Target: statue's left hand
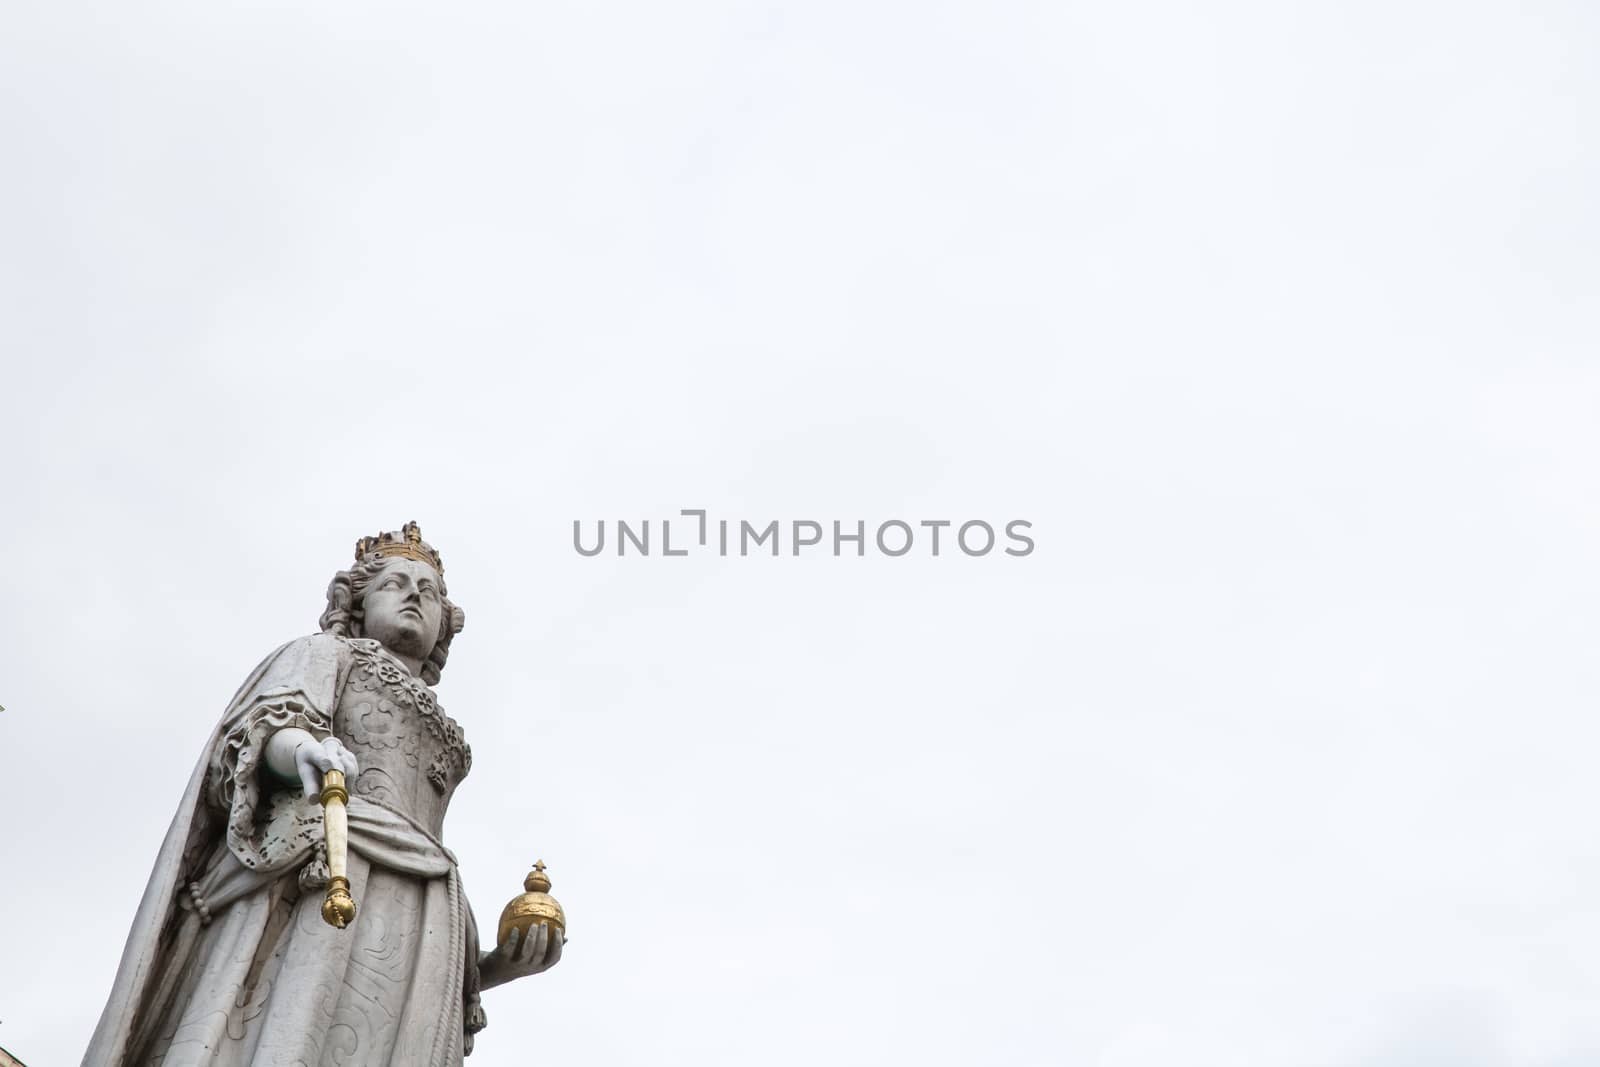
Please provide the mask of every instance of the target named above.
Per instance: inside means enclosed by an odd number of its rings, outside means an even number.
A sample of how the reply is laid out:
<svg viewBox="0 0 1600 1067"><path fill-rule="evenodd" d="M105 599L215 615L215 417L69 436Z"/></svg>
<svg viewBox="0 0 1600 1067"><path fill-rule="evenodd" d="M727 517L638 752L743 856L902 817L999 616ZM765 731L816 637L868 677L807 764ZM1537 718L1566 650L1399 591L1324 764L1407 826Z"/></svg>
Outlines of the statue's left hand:
<svg viewBox="0 0 1600 1067"><path fill-rule="evenodd" d="M526 936L519 930L514 929L508 935L506 941L480 959L480 980L482 988L489 988L515 979L542 972L554 966L561 958L565 937L544 924L536 924L529 929Z"/></svg>

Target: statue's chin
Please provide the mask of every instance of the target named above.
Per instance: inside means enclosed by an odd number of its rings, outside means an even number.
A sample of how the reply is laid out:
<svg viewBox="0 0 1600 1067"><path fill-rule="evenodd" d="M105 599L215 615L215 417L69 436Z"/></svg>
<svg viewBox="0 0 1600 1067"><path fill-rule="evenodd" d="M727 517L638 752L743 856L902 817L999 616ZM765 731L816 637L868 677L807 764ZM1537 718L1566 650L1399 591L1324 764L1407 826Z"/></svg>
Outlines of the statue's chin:
<svg viewBox="0 0 1600 1067"><path fill-rule="evenodd" d="M394 654L405 657L416 657L425 656L429 650L424 641L421 627L403 622L391 628L387 628L381 632L369 632L368 636L376 638L384 647Z"/></svg>

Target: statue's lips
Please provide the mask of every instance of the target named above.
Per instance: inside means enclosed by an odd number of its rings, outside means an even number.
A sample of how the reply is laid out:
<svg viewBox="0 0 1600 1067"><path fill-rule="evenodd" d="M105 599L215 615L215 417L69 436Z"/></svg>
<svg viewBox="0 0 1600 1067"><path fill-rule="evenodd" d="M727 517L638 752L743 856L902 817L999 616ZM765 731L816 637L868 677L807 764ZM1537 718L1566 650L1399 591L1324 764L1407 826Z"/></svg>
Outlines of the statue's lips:
<svg viewBox="0 0 1600 1067"><path fill-rule="evenodd" d="M413 617L418 621L422 620L421 610L414 607L406 606L401 609L397 614L404 615L409 615Z"/></svg>

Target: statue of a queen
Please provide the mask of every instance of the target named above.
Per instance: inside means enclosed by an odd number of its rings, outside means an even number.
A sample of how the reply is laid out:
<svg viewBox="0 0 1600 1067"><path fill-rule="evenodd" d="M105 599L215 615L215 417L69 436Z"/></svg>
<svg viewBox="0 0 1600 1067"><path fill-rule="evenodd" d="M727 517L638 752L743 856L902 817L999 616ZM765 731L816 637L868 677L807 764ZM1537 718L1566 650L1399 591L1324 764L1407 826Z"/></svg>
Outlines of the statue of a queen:
<svg viewBox="0 0 1600 1067"><path fill-rule="evenodd" d="M443 1067L460 1064L485 1022L479 991L551 967L560 959L562 934L540 925L480 954L476 925L442 832L446 808L473 760L460 726L440 708L433 690L465 615L447 597L440 557L411 522L400 531L361 539L353 566L333 577L319 634L291 641L270 655L246 678L209 738L158 855L84 1067L328 1067L336 1065ZM338 771L348 782L347 876L359 910L345 929L320 914L330 871L319 796Z"/></svg>

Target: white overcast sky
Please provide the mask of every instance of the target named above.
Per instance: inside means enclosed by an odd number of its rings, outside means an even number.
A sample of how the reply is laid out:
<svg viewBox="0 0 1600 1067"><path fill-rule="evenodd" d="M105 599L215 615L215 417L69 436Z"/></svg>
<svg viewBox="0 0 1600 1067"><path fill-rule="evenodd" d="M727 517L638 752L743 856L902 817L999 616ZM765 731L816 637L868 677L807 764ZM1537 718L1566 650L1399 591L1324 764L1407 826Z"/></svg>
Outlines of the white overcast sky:
<svg viewBox="0 0 1600 1067"><path fill-rule="evenodd" d="M35 1067L76 1063L100 1012L149 867L203 739L241 678L276 644L315 629L326 583L360 535L419 519L468 615L439 692L476 751L445 831L485 928L542 855L571 918L569 955L555 971L491 992L474 1065L1066 1067L1588 1067L1600 1061L1600 629L1598 13L1581 2L852 3L20 3L0 15L0 547L0 960L0 1042ZM1029 558L582 559L570 547L571 520L662 518L696 506L731 519L1031 519L1039 549Z"/></svg>

